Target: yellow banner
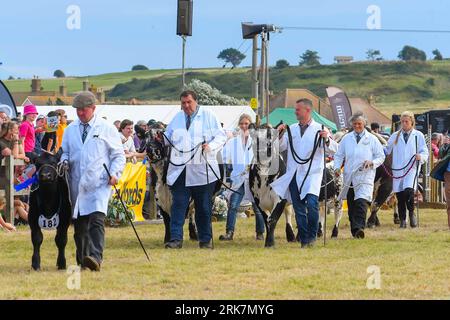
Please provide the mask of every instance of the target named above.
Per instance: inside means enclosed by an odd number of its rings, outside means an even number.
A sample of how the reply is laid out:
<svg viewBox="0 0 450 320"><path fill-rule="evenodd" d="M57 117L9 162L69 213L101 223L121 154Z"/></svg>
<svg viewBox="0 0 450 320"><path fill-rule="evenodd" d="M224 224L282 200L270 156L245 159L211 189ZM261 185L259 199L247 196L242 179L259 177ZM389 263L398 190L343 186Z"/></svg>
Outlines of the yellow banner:
<svg viewBox="0 0 450 320"><path fill-rule="evenodd" d="M142 162L136 163L138 164L127 163L117 186L124 202L127 205L128 209L134 213L135 221L145 221L142 214L146 188L146 166Z"/></svg>

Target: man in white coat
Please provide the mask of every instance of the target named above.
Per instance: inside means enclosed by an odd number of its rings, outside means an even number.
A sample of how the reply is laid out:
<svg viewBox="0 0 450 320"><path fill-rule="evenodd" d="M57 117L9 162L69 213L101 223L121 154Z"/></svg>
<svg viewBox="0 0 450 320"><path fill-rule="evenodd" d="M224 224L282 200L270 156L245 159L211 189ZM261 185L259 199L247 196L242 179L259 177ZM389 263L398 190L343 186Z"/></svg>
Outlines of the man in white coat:
<svg viewBox="0 0 450 320"><path fill-rule="evenodd" d="M365 236L364 231L366 224L366 217L368 205L372 201L375 175L376 175L376 169L384 162L385 158L382 145L376 136L368 132L365 128L367 121L365 117L362 113L355 113L349 120L353 130L344 136L339 145L338 151L334 157L334 169L337 177L341 174L341 168L344 164L344 185L339 198L347 200L351 232L354 238L363 239Z"/></svg>
<svg viewBox="0 0 450 320"><path fill-rule="evenodd" d="M286 199L293 204L302 248L314 246L317 236L319 221L319 198L324 168L324 151L322 144L316 148L314 156L313 153L314 146L322 139L325 139L326 152L333 155L337 150L338 144L331 139L329 131L322 129L322 125L316 122L312 118L312 114L313 106L311 101L307 99L301 99L296 102L295 112L299 123L294 124L289 127L292 134L292 151L287 132L281 139L280 144L280 152L288 150L287 170L285 174L271 184L272 188L281 198ZM286 128L283 124L278 130L283 130Z"/></svg>
<svg viewBox="0 0 450 320"><path fill-rule="evenodd" d="M68 126L64 132L62 144L63 153L61 159L69 168L69 179L71 199L73 208L74 230L74 237L76 245L76 256L78 264L93 271L99 271L103 259L104 239L104 220L107 213L108 204L112 191L111 185L116 185L125 165L125 156L119 134L116 128L95 114L95 96L90 92L82 92L74 98L73 105L77 112L78 119ZM107 166L112 176L110 180L106 171L103 167L103 163Z"/></svg>
<svg viewBox="0 0 450 320"><path fill-rule="evenodd" d="M212 199L215 184L217 180L216 176L220 177L217 155L226 143L227 137L217 117L210 111L197 105L197 94L192 91L184 91L180 96L182 111L178 112L166 128L166 135L167 141L172 147L167 175L167 183L170 187L173 199L170 224L171 240L166 244L166 248L172 249L181 248L183 240L183 228L186 213L192 196L195 207L195 218L197 226L200 248L212 249L211 239L212 235L211 225L212 209Z"/></svg>
<svg viewBox="0 0 450 320"><path fill-rule="evenodd" d="M414 113L406 111L401 114L401 129L392 135L385 150L387 155L393 153L392 169L393 167L393 190L396 194L398 202L398 208L400 220L400 228L406 228L406 209L409 213L410 226L413 228L417 227L417 219L414 210L414 195L418 181L417 168L416 164L419 163L421 165L427 162L429 154L424 135L419 131L414 128L415 122Z"/></svg>

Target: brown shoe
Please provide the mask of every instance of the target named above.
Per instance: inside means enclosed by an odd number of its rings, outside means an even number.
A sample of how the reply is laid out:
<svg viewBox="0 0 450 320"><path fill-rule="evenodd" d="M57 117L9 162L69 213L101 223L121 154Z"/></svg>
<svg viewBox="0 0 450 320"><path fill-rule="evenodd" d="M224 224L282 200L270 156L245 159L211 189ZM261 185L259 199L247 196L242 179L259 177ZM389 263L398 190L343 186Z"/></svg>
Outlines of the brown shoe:
<svg viewBox="0 0 450 320"><path fill-rule="evenodd" d="M83 260L83 267L84 267L92 271L100 271L100 265L96 260L96 259L90 256L85 256Z"/></svg>

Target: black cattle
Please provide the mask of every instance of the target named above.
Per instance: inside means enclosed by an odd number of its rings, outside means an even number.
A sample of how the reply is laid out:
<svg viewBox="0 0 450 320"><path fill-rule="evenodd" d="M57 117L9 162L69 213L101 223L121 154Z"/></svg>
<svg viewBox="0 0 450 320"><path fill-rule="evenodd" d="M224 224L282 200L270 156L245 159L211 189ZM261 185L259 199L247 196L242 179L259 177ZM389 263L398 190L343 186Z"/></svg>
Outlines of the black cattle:
<svg viewBox="0 0 450 320"><path fill-rule="evenodd" d="M265 247L272 247L276 244L274 234L277 223L282 213L286 215L286 237L288 242L296 242L296 237L293 230L292 223L293 210L292 205L288 205L286 200L280 198L273 190L270 184L286 172L286 166L283 158L279 152L278 144L278 135L268 126L264 125L256 130L251 130L252 141L252 145L254 156L253 162L250 168L249 177L249 186L256 205L264 217L266 228L266 232Z"/></svg>
<svg viewBox="0 0 450 320"><path fill-rule="evenodd" d="M165 228L165 233L164 242L170 241L170 216L172 204L173 201L171 192L166 180L170 154L170 145L165 144L162 130L153 130L153 129L146 133L145 143L141 148L141 152L146 152L152 168L152 184L155 189L155 199L158 207L163 217ZM189 236L191 240L198 240L197 230L195 222L195 212L193 209L193 202L191 199L191 203L186 213L186 217L189 217ZM219 163L220 175L221 179L216 181L213 199L220 190L222 185L220 181L223 180L224 174L224 166ZM213 177L211 169L209 168L210 176Z"/></svg>
<svg viewBox="0 0 450 320"><path fill-rule="evenodd" d="M67 231L71 221L71 208L69 190L65 175L63 168L58 166L61 154L61 149L58 154L54 155L44 152L38 157L36 161L38 184L37 188L32 191L30 195L30 202L29 223L31 231L31 237L33 245L32 268L39 271L41 266L40 255L40 247L43 241L43 234L41 229L57 229L56 233L55 242L58 249L57 266L60 271L66 268L65 248L67 243Z"/></svg>

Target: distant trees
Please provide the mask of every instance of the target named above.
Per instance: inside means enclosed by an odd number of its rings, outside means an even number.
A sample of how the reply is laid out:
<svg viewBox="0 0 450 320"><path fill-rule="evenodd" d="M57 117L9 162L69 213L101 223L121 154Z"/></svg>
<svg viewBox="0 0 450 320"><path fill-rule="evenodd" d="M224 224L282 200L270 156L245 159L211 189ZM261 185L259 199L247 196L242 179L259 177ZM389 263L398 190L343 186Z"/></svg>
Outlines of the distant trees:
<svg viewBox="0 0 450 320"><path fill-rule="evenodd" d="M383 60L383 56L382 58L380 50L370 49L366 51L366 54L367 60L374 61L379 61Z"/></svg>
<svg viewBox="0 0 450 320"><path fill-rule="evenodd" d="M399 53L398 58L404 61L413 61L411 60L426 61L427 56L425 52L421 50L414 47L408 45L403 47L403 48Z"/></svg>
<svg viewBox="0 0 450 320"><path fill-rule="evenodd" d="M8 80L14 80L16 79L12 76L10 76L9 75Z"/></svg>
<svg viewBox="0 0 450 320"><path fill-rule="evenodd" d="M434 56L434 60L439 60L437 61L443 60L443 57L441 53L438 49L436 49L432 51L432 53Z"/></svg>
<svg viewBox="0 0 450 320"><path fill-rule="evenodd" d="M320 58L317 51L307 50L300 56L300 60L299 65L302 66L311 66L320 65Z"/></svg>
<svg viewBox="0 0 450 320"><path fill-rule="evenodd" d="M227 48L229 49L225 49L220 52L217 58L221 60L224 60L225 64L227 63L231 63L233 67L234 68L240 64L246 57L246 55L234 48Z"/></svg>
<svg viewBox="0 0 450 320"><path fill-rule="evenodd" d="M277 69L281 69L289 67L290 65L288 61L284 59L281 59L277 61L276 64L275 68Z"/></svg>
<svg viewBox="0 0 450 320"><path fill-rule="evenodd" d="M149 68L147 66L143 65L136 65L134 66L133 66L131 70L134 71L138 71L149 70Z"/></svg>
<svg viewBox="0 0 450 320"><path fill-rule="evenodd" d="M54 77L59 78L64 78L65 76L64 72L61 70L59 69L55 71L53 75Z"/></svg>

